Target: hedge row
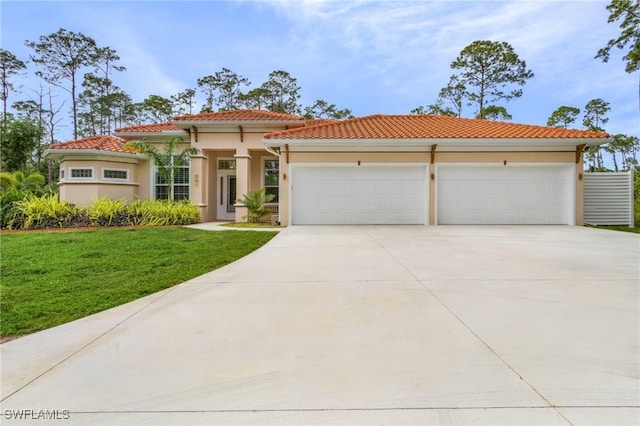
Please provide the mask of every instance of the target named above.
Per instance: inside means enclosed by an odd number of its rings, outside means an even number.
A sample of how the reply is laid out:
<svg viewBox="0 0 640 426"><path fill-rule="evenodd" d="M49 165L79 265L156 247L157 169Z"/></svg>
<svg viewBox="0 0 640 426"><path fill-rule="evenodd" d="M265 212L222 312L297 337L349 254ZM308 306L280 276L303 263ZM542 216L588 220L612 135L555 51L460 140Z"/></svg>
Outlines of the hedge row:
<svg viewBox="0 0 640 426"><path fill-rule="evenodd" d="M137 200L128 205L124 200L113 200L105 197L94 200L90 205L81 209L66 201L60 201L56 194L42 196L28 195L24 198L13 202L6 216L6 222L2 226L11 229L35 229L92 226L115 226L148 225L154 226L169 225L184 225L200 222L199 207L187 200L178 201L156 200Z"/></svg>

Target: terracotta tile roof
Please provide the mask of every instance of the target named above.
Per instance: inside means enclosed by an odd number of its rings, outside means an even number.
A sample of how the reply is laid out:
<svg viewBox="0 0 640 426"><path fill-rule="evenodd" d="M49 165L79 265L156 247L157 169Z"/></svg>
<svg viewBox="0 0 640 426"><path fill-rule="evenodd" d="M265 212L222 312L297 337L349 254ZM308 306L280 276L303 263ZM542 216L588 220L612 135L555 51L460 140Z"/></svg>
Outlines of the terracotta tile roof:
<svg viewBox="0 0 640 426"><path fill-rule="evenodd" d="M131 153L135 153L138 151L134 149L124 149L124 145L128 142L120 138L111 136L94 136L78 140L53 144L48 148L51 150L96 150L112 152Z"/></svg>
<svg viewBox="0 0 640 426"><path fill-rule="evenodd" d="M610 136L606 133L567 129L484 120L432 115L371 115L337 122L270 133L265 135L265 139L440 139L448 138L473 139L495 138L499 139L524 138L544 139L567 138L606 138Z"/></svg>
<svg viewBox="0 0 640 426"><path fill-rule="evenodd" d="M132 126L121 128L115 129L115 133L126 133L147 132L158 133L164 131L177 131L182 130L171 123L161 123L159 124L149 124L136 126Z"/></svg>
<svg viewBox="0 0 640 426"><path fill-rule="evenodd" d="M332 119L305 119L305 126L309 127L321 124L335 123L339 121L340 120Z"/></svg>
<svg viewBox="0 0 640 426"><path fill-rule="evenodd" d="M232 110L228 111L205 113L179 116L174 118L174 121L304 121L304 118L299 116L262 110Z"/></svg>

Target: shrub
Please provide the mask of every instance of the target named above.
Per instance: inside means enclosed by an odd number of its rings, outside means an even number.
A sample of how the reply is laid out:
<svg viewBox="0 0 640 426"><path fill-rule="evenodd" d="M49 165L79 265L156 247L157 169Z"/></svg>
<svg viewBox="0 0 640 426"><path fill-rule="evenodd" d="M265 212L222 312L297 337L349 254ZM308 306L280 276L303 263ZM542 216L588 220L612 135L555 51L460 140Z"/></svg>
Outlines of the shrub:
<svg viewBox="0 0 640 426"><path fill-rule="evenodd" d="M255 223L259 222L261 218L271 213L266 204L274 199L274 194L266 194L264 188L245 194L240 201L248 210L248 214L242 217L250 223Z"/></svg>
<svg viewBox="0 0 640 426"><path fill-rule="evenodd" d="M56 194L49 194L41 197L31 194L27 194L25 198L14 202L11 209L11 218L8 225L12 228L32 229L37 228L59 227L68 226L72 221L78 217L78 210L76 206L66 201L59 201Z"/></svg>
<svg viewBox="0 0 640 426"><path fill-rule="evenodd" d="M143 201L137 200L127 207L131 224L140 225L160 226L165 225L184 225L200 222L200 215L198 207L193 203L187 200L176 201L147 199Z"/></svg>
<svg viewBox="0 0 640 426"><path fill-rule="evenodd" d="M4 192L13 189L21 191L26 191L38 194L43 192L45 181L44 177L39 173L31 173L26 175L19 171L13 173L5 172L0 173L0 192Z"/></svg>
<svg viewBox="0 0 640 426"><path fill-rule="evenodd" d="M10 224L10 220L13 214L14 203L24 199L30 194L41 195L45 193L43 186L45 181L43 176L38 173L32 173L26 175L19 171L13 173L5 172L0 173L0 228L7 228Z"/></svg>
<svg viewBox="0 0 640 426"><path fill-rule="evenodd" d="M14 202L24 199L30 192L22 191L12 188L0 194L0 228L7 228L10 224L13 209Z"/></svg>
<svg viewBox="0 0 640 426"><path fill-rule="evenodd" d="M128 214L126 204L126 200L122 199L115 200L105 197L94 199L85 209L86 214L92 226L105 226L124 225L128 224Z"/></svg>
<svg viewBox="0 0 640 426"><path fill-rule="evenodd" d="M96 199L84 209L80 209L66 201L59 201L56 194L50 194L39 197L32 194L22 195L20 191L19 196L23 197L12 202L6 214L6 226L10 228L34 229L41 228L80 226L108 226L141 225L157 226L168 225L185 225L200 222L200 214L197 205L187 200L178 201L158 200L138 200L128 205L124 199L114 200L104 197ZM7 192L1 197L8 197L13 193Z"/></svg>

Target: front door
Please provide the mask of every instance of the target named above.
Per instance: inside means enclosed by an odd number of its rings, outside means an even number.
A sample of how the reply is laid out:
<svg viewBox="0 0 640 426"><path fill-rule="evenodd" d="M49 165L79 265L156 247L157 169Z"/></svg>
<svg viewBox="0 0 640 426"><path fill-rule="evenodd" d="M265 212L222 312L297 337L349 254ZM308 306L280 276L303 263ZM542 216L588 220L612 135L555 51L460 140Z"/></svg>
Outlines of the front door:
<svg viewBox="0 0 640 426"><path fill-rule="evenodd" d="M219 171L218 178L218 206L217 217L221 220L235 220L236 187L236 175L229 172L223 172Z"/></svg>

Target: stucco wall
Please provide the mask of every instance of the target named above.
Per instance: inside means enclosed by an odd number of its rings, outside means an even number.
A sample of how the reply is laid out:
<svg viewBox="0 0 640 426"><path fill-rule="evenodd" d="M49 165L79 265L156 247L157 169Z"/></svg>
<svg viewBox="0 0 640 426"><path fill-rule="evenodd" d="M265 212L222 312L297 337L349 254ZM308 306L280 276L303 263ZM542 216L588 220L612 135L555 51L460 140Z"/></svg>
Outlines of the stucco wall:
<svg viewBox="0 0 640 426"><path fill-rule="evenodd" d="M263 150L247 150L245 155L250 157L243 160L236 157L236 150L229 150L225 149L220 151L208 150L203 151L202 155L207 158L202 160L202 173L206 187L198 188L193 187L196 182L192 181L192 196L195 190L202 195L199 201L203 206L202 211L203 219L209 221L224 220L218 216L218 206L220 197L219 190L219 177L217 165L219 159L232 159L236 158L237 162L242 161L246 161L248 167L246 171L245 180L248 186L248 191L253 191L262 188L262 163L265 158L278 158ZM240 184L240 170L236 168L236 176L239 190ZM244 195L244 191L238 190L237 197L240 198ZM192 178L194 178L194 171L192 168ZM264 148L260 141L260 147ZM246 145L240 148L246 148Z"/></svg>
<svg viewBox="0 0 640 426"><path fill-rule="evenodd" d="M102 197L107 197L113 199L124 199L129 203L136 199L135 193L136 185L115 184L111 184L91 182L84 183L64 184L60 185L60 198L71 202L81 208L86 206L96 199Z"/></svg>
<svg viewBox="0 0 640 426"><path fill-rule="evenodd" d="M138 189L136 193L136 197L144 200L152 197L151 173L150 162L147 160L143 160L138 164L137 169L137 177Z"/></svg>
<svg viewBox="0 0 640 426"><path fill-rule="evenodd" d="M84 159L80 160L63 160L60 165L61 173L64 172L64 178L59 181L60 198L71 202L82 208L97 198L104 196L115 199L125 199L128 203L139 197L141 183L137 180L141 177L139 165L129 160L99 160ZM128 176L128 181L115 181L103 178L103 169L120 170L127 170ZM92 178L71 178L72 169L92 169Z"/></svg>
<svg viewBox="0 0 640 426"><path fill-rule="evenodd" d="M197 141L192 141L192 146L204 151L204 150L219 151L230 150L234 151L239 148L247 150L264 150L264 145L262 141L265 132L243 132L242 140L238 129L234 132L225 132L205 133L205 131L199 131Z"/></svg>

